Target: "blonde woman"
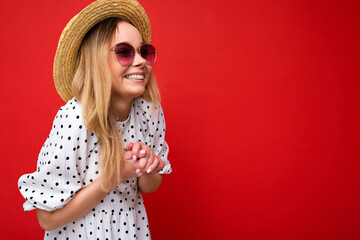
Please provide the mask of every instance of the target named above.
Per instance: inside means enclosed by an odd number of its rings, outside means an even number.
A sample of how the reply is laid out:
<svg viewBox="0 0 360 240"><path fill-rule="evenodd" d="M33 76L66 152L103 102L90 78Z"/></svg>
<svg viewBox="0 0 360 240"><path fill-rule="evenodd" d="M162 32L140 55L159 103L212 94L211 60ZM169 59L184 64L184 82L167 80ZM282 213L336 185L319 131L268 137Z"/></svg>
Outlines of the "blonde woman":
<svg viewBox="0 0 360 240"><path fill-rule="evenodd" d="M74 17L65 28L60 39L54 65L54 77L56 87L60 95L67 103L60 109L55 117L51 131L40 152L36 172L23 175L18 182L20 191L25 198L24 211L37 210L37 217L41 227L46 230L44 239L151 239L145 208L140 192L147 193L156 192L162 181L162 174L171 172L170 164L167 159L168 147L165 141L165 120L159 100L159 92L155 82L152 68L156 58L156 50L150 43L151 30L149 21L144 10L138 2L131 0L107 0L94 2Z"/></svg>

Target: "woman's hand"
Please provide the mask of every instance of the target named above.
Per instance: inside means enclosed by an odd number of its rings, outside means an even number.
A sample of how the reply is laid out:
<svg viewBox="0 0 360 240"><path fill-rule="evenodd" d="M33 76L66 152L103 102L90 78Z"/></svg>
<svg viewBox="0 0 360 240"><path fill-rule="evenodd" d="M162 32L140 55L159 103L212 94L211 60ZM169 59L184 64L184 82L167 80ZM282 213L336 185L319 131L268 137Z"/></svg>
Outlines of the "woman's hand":
<svg viewBox="0 0 360 240"><path fill-rule="evenodd" d="M122 182L131 177L139 177L138 184L140 192L145 193L151 193L156 191L160 185L162 181L162 175L158 173L164 168L165 162L161 160L161 158L155 154L153 152L150 147L140 142L131 143L127 146L126 151L124 155L124 165L122 168Z"/></svg>
<svg viewBox="0 0 360 240"><path fill-rule="evenodd" d="M126 149L125 156L126 154L125 161L128 157L129 158L131 152L131 159L136 162L134 166L136 167L135 173L139 176L142 176L143 174L148 175L152 174L157 173L163 169L165 165L165 162L161 160L161 158L155 154L153 152L149 146L140 142L135 142L137 143L129 143L129 144Z"/></svg>

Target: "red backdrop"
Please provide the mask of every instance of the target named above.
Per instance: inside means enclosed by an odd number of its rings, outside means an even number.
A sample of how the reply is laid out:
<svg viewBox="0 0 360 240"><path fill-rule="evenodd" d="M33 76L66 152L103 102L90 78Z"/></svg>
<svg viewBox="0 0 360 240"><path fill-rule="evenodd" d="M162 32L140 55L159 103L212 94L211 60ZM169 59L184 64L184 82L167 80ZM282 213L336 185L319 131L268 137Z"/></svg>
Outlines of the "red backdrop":
<svg viewBox="0 0 360 240"><path fill-rule="evenodd" d="M282 0L186 1L140 0L152 22L154 43L159 51L155 70L162 93L162 102L167 122L167 140L170 146L170 157L174 172L165 178L158 192L145 196L153 239L360 239L359 136L359 7L359 1L326 0L290 1ZM58 109L63 103L55 90L52 78L52 65L58 39L64 26L74 15L91 2L67 0L57 1L41 0L37 1L1 0L0 7L1 30L0 69L1 138L0 143L2 160L1 181L1 205L0 231L2 239L42 239L43 232L38 225L34 211L26 214L22 210L23 199L17 189L17 180L22 174L35 171L37 156L50 130L52 121Z"/></svg>

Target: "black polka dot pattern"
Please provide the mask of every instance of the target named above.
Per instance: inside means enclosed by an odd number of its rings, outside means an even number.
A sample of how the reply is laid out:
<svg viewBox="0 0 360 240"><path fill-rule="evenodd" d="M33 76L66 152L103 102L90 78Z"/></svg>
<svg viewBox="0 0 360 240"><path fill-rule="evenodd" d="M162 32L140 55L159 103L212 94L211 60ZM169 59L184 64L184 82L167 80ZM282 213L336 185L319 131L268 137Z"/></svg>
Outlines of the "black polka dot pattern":
<svg viewBox="0 0 360 240"><path fill-rule="evenodd" d="M61 208L71 200L80 189L92 183L100 175L99 162L100 149L96 135L87 130L83 122L80 102L73 98L59 110L52 125L52 129L39 154L36 172L23 175L18 182L19 190L26 200L23 207L26 212L36 208L51 211ZM93 209L86 216L75 222L64 225L52 231L46 231L44 239L151 239L147 217L142 196L138 191L137 178L129 178L112 191ZM151 102L139 98L134 100L128 119L124 122L118 123L119 130L122 134L125 147L128 143L140 141L150 146L155 153L167 163L161 173L171 173L171 166L167 158L169 148L165 140L165 120L161 105L154 110Z"/></svg>
<svg viewBox="0 0 360 240"><path fill-rule="evenodd" d="M136 98L133 103L133 107L131 111L128 119L124 122L118 124L122 134L125 146L130 142L135 142L139 141L144 143L150 147L155 154L159 156L162 160L166 162L166 165L160 173L163 174L168 174L172 172L171 166L167 158L168 154L169 148L165 140L165 133L166 127L164 115L163 111L161 106L154 108L152 103L140 98Z"/></svg>

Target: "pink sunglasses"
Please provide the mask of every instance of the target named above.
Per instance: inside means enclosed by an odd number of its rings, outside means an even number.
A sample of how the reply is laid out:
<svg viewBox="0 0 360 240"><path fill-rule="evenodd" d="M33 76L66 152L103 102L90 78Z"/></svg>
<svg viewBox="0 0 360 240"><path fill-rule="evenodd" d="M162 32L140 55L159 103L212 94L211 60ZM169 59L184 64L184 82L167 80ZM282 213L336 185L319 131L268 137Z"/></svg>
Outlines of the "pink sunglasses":
<svg viewBox="0 0 360 240"><path fill-rule="evenodd" d="M111 50L115 52L117 56L117 58L120 64L124 66L128 66L132 64L134 60L135 56L135 50L139 53L142 58L145 59L147 64L152 65L155 63L157 52L154 46L150 44L146 44L141 46L137 49L136 49L131 45L127 43L120 43L111 49Z"/></svg>

